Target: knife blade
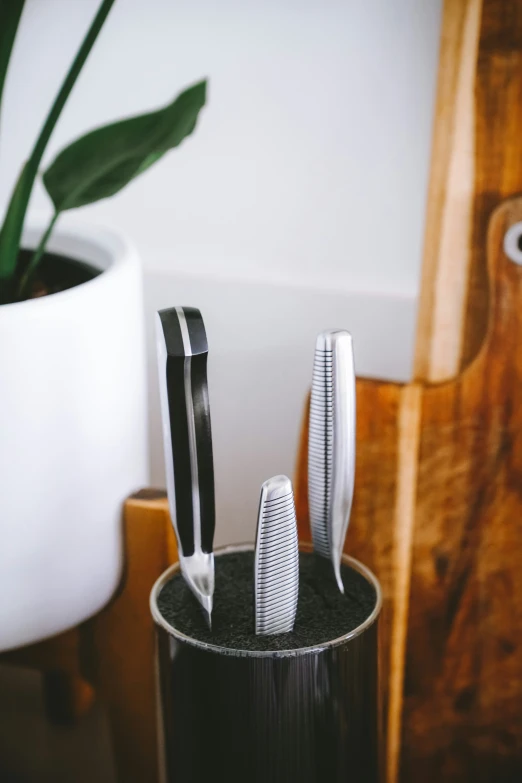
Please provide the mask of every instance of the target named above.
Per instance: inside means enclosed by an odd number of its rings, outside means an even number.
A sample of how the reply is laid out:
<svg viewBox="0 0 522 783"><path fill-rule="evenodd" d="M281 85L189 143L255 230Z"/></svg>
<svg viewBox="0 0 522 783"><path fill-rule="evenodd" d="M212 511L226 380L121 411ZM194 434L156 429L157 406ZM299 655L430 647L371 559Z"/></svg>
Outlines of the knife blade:
<svg viewBox="0 0 522 783"><path fill-rule="evenodd" d="M214 586L214 567L213 542L215 523L215 500L212 440L207 378L208 347L204 324L199 309L186 307L175 307L158 311L156 318L156 337L167 490L170 514L177 538L181 570L185 580L203 608L209 626L211 626Z"/></svg>
<svg viewBox="0 0 522 783"><path fill-rule="evenodd" d="M290 479L283 475L278 475L264 482L261 488L255 551L255 635L269 635L289 632L293 629L297 607L299 584L299 559L297 529L293 491Z"/></svg>
<svg viewBox="0 0 522 783"><path fill-rule="evenodd" d="M341 558L352 506L355 469L355 442L356 410L355 377L352 336L345 330L329 330L318 335L315 350L309 422L308 471L308 487L310 518L314 550L320 555L331 560L338 587L343 594L344 588L341 576Z"/></svg>

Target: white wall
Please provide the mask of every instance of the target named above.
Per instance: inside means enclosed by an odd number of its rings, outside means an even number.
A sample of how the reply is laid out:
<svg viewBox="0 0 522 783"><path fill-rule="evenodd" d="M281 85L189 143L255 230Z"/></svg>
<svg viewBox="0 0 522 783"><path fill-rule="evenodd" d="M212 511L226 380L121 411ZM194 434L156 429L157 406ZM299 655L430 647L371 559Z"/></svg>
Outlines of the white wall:
<svg viewBox="0 0 522 783"><path fill-rule="evenodd" d="M409 374L421 253L442 0L118 0L55 131L46 158L47 163L65 143L98 124L165 104L186 84L210 76L209 102L195 135L116 197L76 212L73 219L102 222L131 236L142 254L146 275L147 324L155 308L178 303L202 307L211 346L211 396L218 482L218 512L227 522L217 541L248 538L253 528L259 483L270 473L292 470L301 408L310 373L314 334L325 327L346 327L354 333L358 371L376 376L406 378ZM99 2L95 0L28 0L7 84L0 140L0 207L4 206L13 182L60 81ZM155 377L151 366L152 477L156 484L162 479ZM42 187L36 189L31 207L50 211Z"/></svg>
<svg viewBox="0 0 522 783"><path fill-rule="evenodd" d="M418 283L439 30L440 0L145 0L117 0L50 144L47 160L66 142L99 123L155 107L169 101L181 87L206 75L211 79L209 104L196 135L117 198L82 210L82 216L103 220L133 235L147 265L266 280L286 280L344 288L415 295ZM28 0L7 86L1 145L0 204L4 200L61 78L97 6L99 0ZM45 196L38 190L33 205L46 206Z"/></svg>
<svg viewBox="0 0 522 783"><path fill-rule="evenodd" d="M282 473L293 476L299 434L306 394L310 383L316 334L326 328L349 324L354 340L357 374L402 379L408 377L415 310L414 299L375 294L323 291L318 295L314 288L227 280L205 280L196 276L172 275L161 271L148 273L146 285L146 304L150 366L149 373L152 475L156 483L163 478L160 423L154 352L153 315L155 310L172 305L173 301L195 305L203 312L209 343L208 372L215 468L217 517L216 544L253 539L261 483L269 476Z"/></svg>

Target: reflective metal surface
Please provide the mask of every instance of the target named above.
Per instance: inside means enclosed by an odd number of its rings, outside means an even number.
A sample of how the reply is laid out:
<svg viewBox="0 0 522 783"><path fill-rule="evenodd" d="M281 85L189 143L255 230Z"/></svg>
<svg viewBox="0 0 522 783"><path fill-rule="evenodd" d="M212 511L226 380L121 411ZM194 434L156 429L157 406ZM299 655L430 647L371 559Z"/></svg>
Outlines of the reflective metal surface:
<svg viewBox="0 0 522 783"><path fill-rule="evenodd" d="M185 636L166 623L157 609L156 598L165 582L176 569L170 568L156 584L151 594L151 610L157 625L162 723L164 738L167 783L206 783L210 780L231 783L379 783L379 757L380 731L378 669L378 621L381 605L381 590L375 577L357 561L344 556L343 561L363 574L374 586L377 598L374 612L363 624L346 636L316 647L275 653L234 650L201 644Z"/></svg>
<svg viewBox="0 0 522 783"><path fill-rule="evenodd" d="M293 491L290 479L282 475L267 480L262 484L257 526L255 556L255 634L266 635L289 632L293 629L297 606L299 586L299 556L297 530Z"/></svg>
<svg viewBox="0 0 522 783"><path fill-rule="evenodd" d="M308 463L309 509L314 551L331 560L339 589L344 592L340 571L341 557L352 505L355 468L355 432L356 420L355 373L354 368L352 338L347 331L335 330L322 333L317 338L315 353L310 407Z"/></svg>

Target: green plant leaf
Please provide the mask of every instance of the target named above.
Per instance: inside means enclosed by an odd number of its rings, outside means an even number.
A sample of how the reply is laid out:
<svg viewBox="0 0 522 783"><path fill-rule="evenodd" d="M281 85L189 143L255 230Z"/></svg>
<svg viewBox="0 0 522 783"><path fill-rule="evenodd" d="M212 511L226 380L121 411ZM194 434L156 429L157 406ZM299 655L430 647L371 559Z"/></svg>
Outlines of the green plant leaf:
<svg viewBox="0 0 522 783"><path fill-rule="evenodd" d="M126 119L98 128L75 141L61 152L43 175L43 181L57 213L92 203L115 194L164 155L169 150L178 146L195 128L199 112L205 104L206 94L206 80L190 87L179 94L173 102L160 110Z"/></svg>
<svg viewBox="0 0 522 783"><path fill-rule="evenodd" d="M9 298L13 278L15 274L24 220L32 189L44 151L65 103L90 52L115 0L102 0L97 12L53 103L31 153L20 174L11 197L0 235L0 282L4 283L0 292L0 302ZM0 7L10 7L12 0L0 0Z"/></svg>
<svg viewBox="0 0 522 783"><path fill-rule="evenodd" d="M0 2L0 108L1 106L4 85L12 49L14 42L19 22L24 6L25 0L4 0L4 2Z"/></svg>

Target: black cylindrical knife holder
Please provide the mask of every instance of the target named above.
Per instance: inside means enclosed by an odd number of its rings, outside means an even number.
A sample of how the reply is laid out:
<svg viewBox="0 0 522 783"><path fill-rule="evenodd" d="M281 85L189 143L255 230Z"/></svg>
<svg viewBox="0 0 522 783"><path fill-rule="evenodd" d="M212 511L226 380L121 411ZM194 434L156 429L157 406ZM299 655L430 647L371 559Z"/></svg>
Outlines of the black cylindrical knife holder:
<svg viewBox="0 0 522 783"><path fill-rule="evenodd" d="M166 781L172 783L335 783L378 783L380 731L378 665L378 620L382 602L380 586L374 575L358 561L344 555L343 562L363 576L375 590L375 606L365 621L344 636L311 647L281 651L248 651L215 646L188 637L167 622L158 609L157 599L163 587L179 568L177 564L168 569L155 584L151 594L151 609L157 628L162 732L165 752ZM229 547L223 553L245 549Z"/></svg>

